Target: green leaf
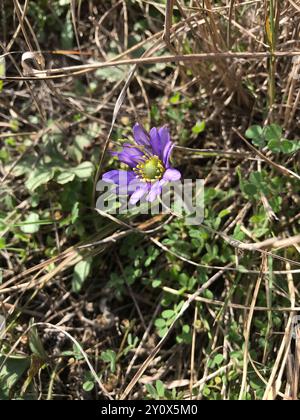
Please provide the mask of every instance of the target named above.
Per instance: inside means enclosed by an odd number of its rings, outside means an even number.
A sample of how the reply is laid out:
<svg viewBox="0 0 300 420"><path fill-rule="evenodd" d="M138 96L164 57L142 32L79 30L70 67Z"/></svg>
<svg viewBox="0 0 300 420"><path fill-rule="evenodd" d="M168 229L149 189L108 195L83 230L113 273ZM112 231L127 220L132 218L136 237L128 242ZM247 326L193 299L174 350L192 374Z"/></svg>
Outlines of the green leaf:
<svg viewBox="0 0 300 420"><path fill-rule="evenodd" d="M10 392L13 387L22 376L27 368L29 368L30 364L30 358L24 357L12 356L5 360L6 357L0 356L0 367L1 365L0 374L0 400L8 400L9 398Z"/></svg>
<svg viewBox="0 0 300 420"><path fill-rule="evenodd" d="M78 293L79 293L82 288L82 287L90 272L92 260L93 259L89 258L88 259L81 261L75 265L72 281L72 288L73 292Z"/></svg>
<svg viewBox="0 0 300 420"><path fill-rule="evenodd" d="M213 293L208 289L207 288L204 292L203 296L207 299L208 299L212 300L214 297Z"/></svg>
<svg viewBox="0 0 300 420"><path fill-rule="evenodd" d="M146 388L148 393L154 398L156 399L157 397L157 392L153 385L151 384L146 384Z"/></svg>
<svg viewBox="0 0 300 420"><path fill-rule="evenodd" d="M32 327L29 332L29 346L33 354L35 354L40 359L46 361L48 358L47 354L45 350L42 342L40 338L37 330L36 327Z"/></svg>
<svg viewBox="0 0 300 420"><path fill-rule="evenodd" d="M169 319L172 318L175 314L174 310L164 310L161 315L163 315L161 316L165 319Z"/></svg>
<svg viewBox="0 0 300 420"><path fill-rule="evenodd" d="M263 131L264 131L264 135L266 139L268 142L273 141L280 141L282 137L282 131L283 133L282 127L276 124L271 124L270 126L266 126Z"/></svg>
<svg viewBox="0 0 300 420"><path fill-rule="evenodd" d="M52 169L47 169L43 170L33 171L26 182L25 183L26 188L30 191L32 192L36 190L39 186L43 185L50 181L54 176L54 170Z"/></svg>
<svg viewBox="0 0 300 420"><path fill-rule="evenodd" d="M219 217L222 219L224 217L230 214L231 212L231 210L226 208L222 210L221 210L218 216Z"/></svg>
<svg viewBox="0 0 300 420"><path fill-rule="evenodd" d="M182 330L181 334L177 335L176 340L179 343L183 343L190 344L192 341L192 335L190 330L191 330L190 326L187 324L186 324L182 326Z"/></svg>
<svg viewBox="0 0 300 420"><path fill-rule="evenodd" d="M25 174L30 176L29 177L30 179L33 175L36 176L42 171L35 169L37 170L32 171L32 167L33 168L35 163L35 159L33 155L29 155L27 156L26 156L19 162L17 164L12 170L12 174L17 177Z"/></svg>
<svg viewBox="0 0 300 420"><path fill-rule="evenodd" d="M213 362L213 363L217 365L221 365L223 363L224 359L223 355L222 354L218 354L214 357Z"/></svg>
<svg viewBox="0 0 300 420"><path fill-rule="evenodd" d="M184 326L183 324L182 331L182 332L186 334L190 333L190 326L186 324Z"/></svg>
<svg viewBox="0 0 300 420"><path fill-rule="evenodd" d="M203 390L203 394L205 397L209 397L211 393L211 391L207 385L206 384Z"/></svg>
<svg viewBox="0 0 300 420"><path fill-rule="evenodd" d="M71 221L73 225L77 220L79 216L79 206L80 206L79 202L75 202L72 208L71 217Z"/></svg>
<svg viewBox="0 0 300 420"><path fill-rule="evenodd" d="M10 127L12 131L18 132L20 127L19 121L16 119L11 119L9 123L10 123Z"/></svg>
<svg viewBox="0 0 300 420"><path fill-rule="evenodd" d="M161 329L158 331L159 338L160 336L161 338L165 336L168 332L168 328L166 327Z"/></svg>
<svg viewBox="0 0 300 420"><path fill-rule="evenodd" d="M83 356L81 351L78 345L77 344L73 344L73 350L71 350L65 351L61 353L62 356L75 357L76 360L79 361L84 359L84 356Z"/></svg>
<svg viewBox="0 0 300 420"><path fill-rule="evenodd" d="M72 169L72 172L80 179L89 179L92 175L94 171L94 166L91 162L87 162L87 161L82 163L76 167Z"/></svg>
<svg viewBox="0 0 300 420"><path fill-rule="evenodd" d="M20 227L21 231L28 234L32 234L38 232L40 227L39 223L40 219L39 218L39 214L31 212L25 220L24 223L27 223L21 226Z"/></svg>
<svg viewBox="0 0 300 420"><path fill-rule="evenodd" d="M280 140L275 139L268 141L268 147L272 152L276 153L280 153L282 149L281 143Z"/></svg>
<svg viewBox="0 0 300 420"><path fill-rule="evenodd" d="M68 171L66 171L61 173L56 177L56 182L62 185L73 181L76 175L74 175L76 174Z"/></svg>
<svg viewBox="0 0 300 420"><path fill-rule="evenodd" d="M152 287L155 288L160 287L162 282L161 280L153 280L152 283Z"/></svg>
<svg viewBox="0 0 300 420"><path fill-rule="evenodd" d="M245 135L247 138L251 139L254 145L258 147L264 147L265 143L265 140L263 134L263 130L261 126L257 125L252 125L254 126L249 127L246 132Z"/></svg>
<svg viewBox="0 0 300 420"><path fill-rule="evenodd" d="M75 138L74 143L70 146L69 150L71 155L74 155L75 159L80 163L83 157L83 152L85 148L90 146L91 145L91 141L88 137L87 135L77 135Z"/></svg>
<svg viewBox="0 0 300 420"><path fill-rule="evenodd" d="M83 390L86 392L91 392L94 388L95 385L94 382L90 381L86 381L83 385Z"/></svg>
<svg viewBox="0 0 300 420"><path fill-rule="evenodd" d="M300 142L298 141L293 141L285 139L283 139L281 143L281 148L282 152L288 154L293 153L299 150L300 150Z"/></svg>
<svg viewBox="0 0 300 420"><path fill-rule="evenodd" d="M162 381L161 380L157 380L156 383L156 388L158 396L162 398L163 396L164 398L165 392L165 387Z"/></svg>
<svg viewBox="0 0 300 420"><path fill-rule="evenodd" d="M159 318L155 320L155 326L160 329L165 327L166 325L166 321L164 319L160 318Z"/></svg>
<svg viewBox="0 0 300 420"><path fill-rule="evenodd" d="M246 194L252 197L256 194L257 194L258 191L256 185L251 183L245 183L244 188L244 190L245 194Z"/></svg>
<svg viewBox="0 0 300 420"><path fill-rule="evenodd" d="M170 99L170 103L174 105L178 104L178 103L180 100L181 96L179 92L175 93Z"/></svg>
<svg viewBox="0 0 300 420"><path fill-rule="evenodd" d="M263 383L258 380L254 381L255 380L251 380L249 383L252 389L257 390L261 389L263 387Z"/></svg>
<svg viewBox="0 0 300 420"><path fill-rule="evenodd" d="M105 362L110 363L110 369L113 374L116 370L116 357L117 357L115 352L114 351L109 349L104 352L102 352L101 357L101 359Z"/></svg>
<svg viewBox="0 0 300 420"><path fill-rule="evenodd" d="M206 126L206 122L204 121L197 121L197 123L193 126L192 131L194 134L198 134L202 133L205 130Z"/></svg>

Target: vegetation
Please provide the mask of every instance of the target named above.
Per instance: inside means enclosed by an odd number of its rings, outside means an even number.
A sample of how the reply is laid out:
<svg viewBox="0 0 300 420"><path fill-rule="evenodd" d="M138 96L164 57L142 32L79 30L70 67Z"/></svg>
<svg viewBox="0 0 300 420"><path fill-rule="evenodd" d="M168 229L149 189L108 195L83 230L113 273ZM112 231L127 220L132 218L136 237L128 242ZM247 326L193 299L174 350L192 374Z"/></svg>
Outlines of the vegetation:
<svg viewBox="0 0 300 420"><path fill-rule="evenodd" d="M300 9L295 0L214 0L119 0L53 0L1 2L0 31L0 342L0 399L123 399L294 400L299 397L300 342L297 338L297 316L300 310L300 219L299 42ZM119 167L119 161L109 153L129 137L136 121L148 128L168 125L175 147L172 156L172 166L179 169L184 178L205 180L205 218L200 226L187 225L177 214L108 216L95 210L97 182L103 173Z"/></svg>

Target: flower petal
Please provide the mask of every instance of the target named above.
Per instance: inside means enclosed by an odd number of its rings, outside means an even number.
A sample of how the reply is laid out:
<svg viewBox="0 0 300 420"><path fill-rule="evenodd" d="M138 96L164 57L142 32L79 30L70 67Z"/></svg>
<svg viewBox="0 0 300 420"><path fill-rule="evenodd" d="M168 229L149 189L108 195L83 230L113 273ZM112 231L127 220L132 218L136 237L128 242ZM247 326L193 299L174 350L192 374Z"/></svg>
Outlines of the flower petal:
<svg viewBox="0 0 300 420"><path fill-rule="evenodd" d="M140 183L138 187L135 192L131 195L129 202L130 204L134 205L148 192L149 188L148 184L146 183Z"/></svg>
<svg viewBox="0 0 300 420"><path fill-rule="evenodd" d="M106 182L111 183L118 185L128 185L135 175L136 174L132 171L118 170L112 170L103 174L102 179L102 180Z"/></svg>
<svg viewBox="0 0 300 420"><path fill-rule="evenodd" d="M162 126L164 127L159 128L159 134L161 145L161 149L163 149L167 144L171 142L170 134L169 130L167 126Z"/></svg>
<svg viewBox="0 0 300 420"><path fill-rule="evenodd" d="M168 156L170 148L171 148L173 144L171 141L170 134L169 130L167 126L166 126L159 128L160 146L160 158L163 162L165 164L167 163L166 158Z"/></svg>
<svg viewBox="0 0 300 420"><path fill-rule="evenodd" d="M124 163L130 166L131 167L135 167L138 163L142 161L143 153L142 151L128 143L125 143L121 152L113 152L112 154L118 157L119 160Z"/></svg>
<svg viewBox="0 0 300 420"><path fill-rule="evenodd" d="M158 131L156 127L155 127L150 130L150 142L153 154L159 157L160 157L160 149L161 151L160 144L160 139Z"/></svg>
<svg viewBox="0 0 300 420"><path fill-rule="evenodd" d="M162 190L163 180L162 180L154 183L151 188L149 193L146 198L147 201L151 202L155 201L156 198L161 195Z"/></svg>
<svg viewBox="0 0 300 420"><path fill-rule="evenodd" d="M171 168L166 170L163 176L163 179L166 181L174 182L180 180L181 178L181 172L176 169L171 169Z"/></svg>
<svg viewBox="0 0 300 420"><path fill-rule="evenodd" d="M170 142L171 143L167 144L163 151L162 156L162 160L165 167L166 168L168 169L170 166L169 162L170 156L174 146L174 143Z"/></svg>
<svg viewBox="0 0 300 420"><path fill-rule="evenodd" d="M136 175L133 171L117 170L113 170L103 174L102 179L104 181L112 184L117 185L116 192L118 194L127 195L128 193L128 186L136 179Z"/></svg>
<svg viewBox="0 0 300 420"><path fill-rule="evenodd" d="M133 128L133 133L135 141L138 145L142 145L147 146L149 145L149 137L144 129L140 124L136 123Z"/></svg>

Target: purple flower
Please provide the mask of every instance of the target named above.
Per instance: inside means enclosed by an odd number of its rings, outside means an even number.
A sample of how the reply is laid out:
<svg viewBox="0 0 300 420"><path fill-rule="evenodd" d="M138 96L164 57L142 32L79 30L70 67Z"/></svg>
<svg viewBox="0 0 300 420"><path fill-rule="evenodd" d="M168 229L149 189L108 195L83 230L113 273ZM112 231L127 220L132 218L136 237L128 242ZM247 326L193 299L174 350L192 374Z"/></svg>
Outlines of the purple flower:
<svg viewBox="0 0 300 420"><path fill-rule="evenodd" d="M121 152L113 152L113 155L118 157L119 161L128 165L132 169L127 171L121 170L114 170L107 172L103 175L102 180L117 185L118 191L121 193L125 191L131 194L130 200L130 204L135 204L145 196L146 201L153 202L161 194L162 188L166 183L180 180L181 174L178 170L170 167L170 157L174 144L171 140L169 131L166 126L159 128L152 128L148 134L141 125L135 124L133 131L134 139L136 144L124 143Z"/></svg>

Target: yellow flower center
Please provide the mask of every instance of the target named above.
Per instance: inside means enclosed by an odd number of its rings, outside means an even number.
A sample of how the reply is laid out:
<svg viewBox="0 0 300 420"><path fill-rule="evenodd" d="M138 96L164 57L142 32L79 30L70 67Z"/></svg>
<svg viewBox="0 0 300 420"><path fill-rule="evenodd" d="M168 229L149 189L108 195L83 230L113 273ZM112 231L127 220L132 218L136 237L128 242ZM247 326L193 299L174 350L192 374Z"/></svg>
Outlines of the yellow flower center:
<svg viewBox="0 0 300 420"><path fill-rule="evenodd" d="M163 174L165 170L164 166L160 159L156 156L152 156L154 157L149 158L143 162L137 165L135 169L134 170L137 176L146 182L154 182L161 179Z"/></svg>

